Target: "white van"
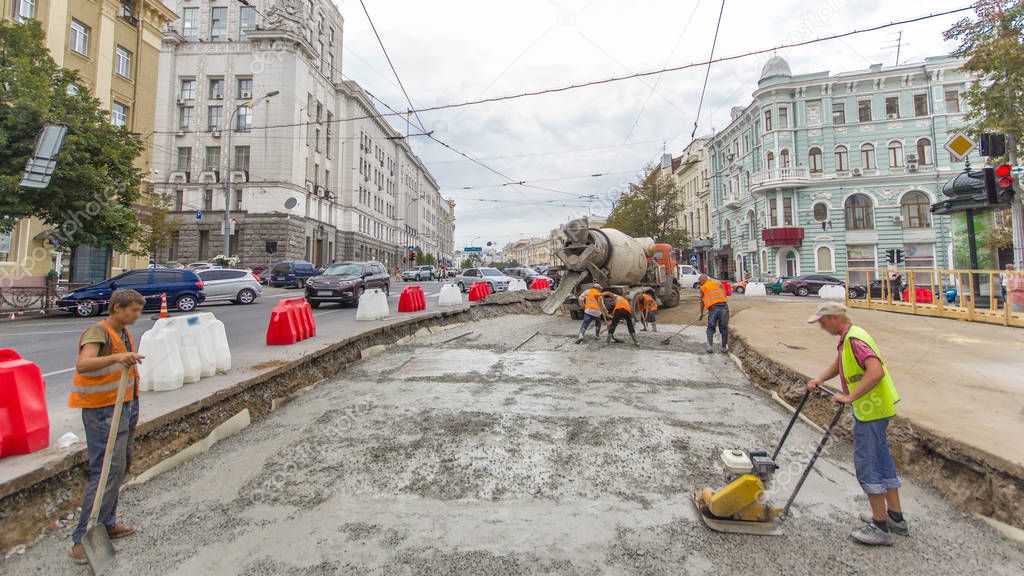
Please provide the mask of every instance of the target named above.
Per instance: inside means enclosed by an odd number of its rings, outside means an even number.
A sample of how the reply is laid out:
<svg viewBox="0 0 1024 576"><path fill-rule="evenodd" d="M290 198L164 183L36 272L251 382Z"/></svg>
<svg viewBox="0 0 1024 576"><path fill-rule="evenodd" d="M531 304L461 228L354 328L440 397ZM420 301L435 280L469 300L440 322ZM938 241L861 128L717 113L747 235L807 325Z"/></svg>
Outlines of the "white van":
<svg viewBox="0 0 1024 576"><path fill-rule="evenodd" d="M685 287L699 288L699 283L698 279L700 275L700 271L693 266L688 264L681 264L677 266L680 286Z"/></svg>

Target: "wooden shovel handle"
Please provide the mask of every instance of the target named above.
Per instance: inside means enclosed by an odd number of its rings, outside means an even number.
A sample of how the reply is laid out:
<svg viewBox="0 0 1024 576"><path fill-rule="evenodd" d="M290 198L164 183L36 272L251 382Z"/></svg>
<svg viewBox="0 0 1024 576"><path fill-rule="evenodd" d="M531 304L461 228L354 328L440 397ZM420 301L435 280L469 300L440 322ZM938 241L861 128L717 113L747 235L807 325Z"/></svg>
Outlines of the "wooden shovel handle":
<svg viewBox="0 0 1024 576"><path fill-rule="evenodd" d="M122 371L105 449L100 478L90 515L90 524L94 524L98 518L102 501L104 496L115 444L119 428L123 403L126 394L127 384L130 378L130 369L125 367Z"/></svg>

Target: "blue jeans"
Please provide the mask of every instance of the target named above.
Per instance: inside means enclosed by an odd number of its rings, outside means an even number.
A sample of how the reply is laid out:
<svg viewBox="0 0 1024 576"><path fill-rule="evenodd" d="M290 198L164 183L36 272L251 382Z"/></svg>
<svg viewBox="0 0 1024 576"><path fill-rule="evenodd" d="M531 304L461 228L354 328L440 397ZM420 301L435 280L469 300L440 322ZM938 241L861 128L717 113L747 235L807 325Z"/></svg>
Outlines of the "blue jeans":
<svg viewBox="0 0 1024 576"><path fill-rule="evenodd" d="M893 461L890 454L887 436L888 418L864 422L854 418L854 460L857 479L865 493L870 495L879 494L885 494L887 490L900 488L901 484Z"/></svg>
<svg viewBox="0 0 1024 576"><path fill-rule="evenodd" d="M721 335L723 345L728 344L728 332L729 312L728 305L724 303L720 303L712 306L708 310L707 336L709 343L712 341L716 328Z"/></svg>
<svg viewBox="0 0 1024 576"><path fill-rule="evenodd" d="M84 494L80 519L72 537L74 544L80 544L87 530L88 523L99 482L108 435L114 411L114 405L98 408L82 408L82 420L85 428L90 476ZM126 476L131 464L133 438L139 415L139 404L137 399L123 404L121 418L119 425L106 486L101 504L98 522L106 526L113 526L116 522L116 513L119 489Z"/></svg>

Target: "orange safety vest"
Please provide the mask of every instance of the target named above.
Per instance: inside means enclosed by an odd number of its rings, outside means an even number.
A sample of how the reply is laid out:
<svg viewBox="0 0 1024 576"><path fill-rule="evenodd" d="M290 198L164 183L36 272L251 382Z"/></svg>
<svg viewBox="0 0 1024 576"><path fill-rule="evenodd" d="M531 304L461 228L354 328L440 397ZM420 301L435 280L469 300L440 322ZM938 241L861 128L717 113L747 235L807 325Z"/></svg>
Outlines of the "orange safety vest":
<svg viewBox="0 0 1024 576"><path fill-rule="evenodd" d="M115 404L123 367L119 362L92 372L82 373L75 371L68 406L72 408L96 408L111 406ZM116 354L134 351L134 344L130 350L126 347L120 335L115 333L108 321L104 320L98 323L107 331L111 347L111 354ZM125 402L133 400L135 395L135 386L129 385L126 391ZM139 377L136 367L131 367L130 374L134 380ZM130 343L132 338L126 327L127 335Z"/></svg>
<svg viewBox="0 0 1024 576"><path fill-rule="evenodd" d="M601 307L599 301L601 297L601 293L598 289L590 288L584 294L584 307L589 310L600 311Z"/></svg>
<svg viewBox="0 0 1024 576"><path fill-rule="evenodd" d="M647 311L654 311L658 310L657 301L651 295L647 293L643 293L641 297L642 298L643 308Z"/></svg>
<svg viewBox="0 0 1024 576"><path fill-rule="evenodd" d="M705 309L709 309L713 306L720 303L726 303L727 299L724 287L718 280L709 279L705 283L701 284L700 288L702 295L702 301Z"/></svg>
<svg viewBox="0 0 1024 576"><path fill-rule="evenodd" d="M632 309L627 299L621 296L616 296L615 304L613 310L613 314L621 309L626 311L627 313L632 314Z"/></svg>

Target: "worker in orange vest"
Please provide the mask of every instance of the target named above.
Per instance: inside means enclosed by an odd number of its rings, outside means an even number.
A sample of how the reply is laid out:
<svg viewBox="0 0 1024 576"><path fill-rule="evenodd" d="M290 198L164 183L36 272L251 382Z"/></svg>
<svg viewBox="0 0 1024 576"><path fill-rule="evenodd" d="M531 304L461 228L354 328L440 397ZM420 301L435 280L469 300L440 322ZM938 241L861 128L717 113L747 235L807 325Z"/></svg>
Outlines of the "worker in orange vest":
<svg viewBox="0 0 1024 576"><path fill-rule="evenodd" d="M600 338L600 330L602 319L609 315L603 301L600 283L593 283L590 287L580 294L578 298L578 302L583 309L583 320L576 343L583 343L585 333L591 323L595 325L596 338Z"/></svg>
<svg viewBox="0 0 1024 576"><path fill-rule="evenodd" d="M656 299L651 294L644 292L640 297L639 302L638 311L642 318L646 321L645 325L640 328L641 331L647 331L646 323L650 325L653 332L657 333L656 314L658 307Z"/></svg>
<svg viewBox="0 0 1024 576"><path fill-rule="evenodd" d="M133 534L136 528L130 525L117 523L116 517L119 489L130 468L132 451L132 440L139 415L137 366L144 357L136 352L128 326L134 323L142 314L145 299L137 290L115 290L110 298L108 318L88 328L79 339L78 357L68 406L81 409L87 444L89 479L83 499L82 509L78 524L72 536L73 544L70 554L76 564L86 564L88 560L82 543L98 486L112 417L123 369L128 369L132 380L126 392L106 486L97 520L104 525L111 539L121 538Z"/></svg>
<svg viewBox="0 0 1024 576"><path fill-rule="evenodd" d="M625 321L628 330L635 346L639 346L633 321L633 311L628 300L623 297L610 292L603 292L602 297L607 298L614 302L612 311L611 322L608 331L607 342L622 342L614 336L614 332L620 321Z"/></svg>
<svg viewBox="0 0 1024 576"><path fill-rule="evenodd" d="M723 353L728 352L728 334L729 311L725 289L721 282L710 278L705 274L701 274L698 279L701 293L700 310L700 319L702 319L706 310L708 315L706 353L713 353L713 343L716 326L721 336L721 349Z"/></svg>

